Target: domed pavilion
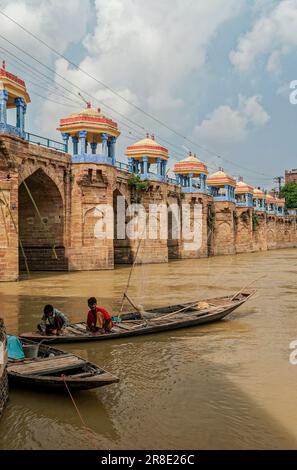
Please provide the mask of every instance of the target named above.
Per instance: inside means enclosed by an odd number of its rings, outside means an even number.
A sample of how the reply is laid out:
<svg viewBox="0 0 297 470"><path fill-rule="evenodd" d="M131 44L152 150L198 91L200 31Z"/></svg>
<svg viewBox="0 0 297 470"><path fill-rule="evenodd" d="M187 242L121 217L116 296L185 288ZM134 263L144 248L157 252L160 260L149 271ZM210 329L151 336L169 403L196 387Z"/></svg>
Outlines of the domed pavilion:
<svg viewBox="0 0 297 470"><path fill-rule="evenodd" d="M73 155L72 159L74 163L106 163L114 166L116 161L115 148L117 138L120 134L117 123L102 114L100 109L95 109L91 107L91 103L88 103L86 108L79 112L73 113L68 117L60 119L60 124L58 129L61 133L68 152L69 139L72 138L72 143Z"/></svg>
<svg viewBox="0 0 297 470"><path fill-rule="evenodd" d="M153 180L166 181L166 167L169 156L167 149L155 141L154 134L150 138L148 133L145 138L126 148L126 156L128 157L129 169L132 173L138 174L142 180Z"/></svg>
<svg viewBox="0 0 297 470"><path fill-rule="evenodd" d="M207 192L206 183L207 174L208 174L207 166L196 157L196 155L192 155L189 151L189 155L184 159L175 164L174 169L178 183L181 185L183 192L200 192L205 193Z"/></svg>
<svg viewBox="0 0 297 470"><path fill-rule="evenodd" d="M240 177L238 181L236 183L235 191L236 205L240 207L248 207L252 208L253 206L253 190L254 188L250 185L244 182L242 178Z"/></svg>
<svg viewBox="0 0 297 470"><path fill-rule="evenodd" d="M3 61L0 70L0 132L12 134L25 139L25 116L27 104L31 102L30 97L27 91L25 82L13 74L7 71L5 61ZM14 126L7 123L7 109L16 109L16 125Z"/></svg>
<svg viewBox="0 0 297 470"><path fill-rule="evenodd" d="M215 201L220 201L235 202L235 193L236 181L233 177L226 174L221 167L219 170L208 177L206 182L211 194Z"/></svg>

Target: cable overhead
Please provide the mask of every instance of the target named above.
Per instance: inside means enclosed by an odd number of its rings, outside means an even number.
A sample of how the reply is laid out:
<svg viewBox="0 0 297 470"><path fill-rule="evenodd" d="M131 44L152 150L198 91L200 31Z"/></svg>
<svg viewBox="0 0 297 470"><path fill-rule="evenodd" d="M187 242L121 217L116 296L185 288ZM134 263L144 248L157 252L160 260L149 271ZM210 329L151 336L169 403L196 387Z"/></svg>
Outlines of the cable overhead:
<svg viewBox="0 0 297 470"><path fill-rule="evenodd" d="M24 31L45 46L55 54L62 58L76 69L95 81L131 106L141 112L148 117L169 130L184 140L201 149L208 154L214 155L221 160L244 170L258 175L265 176L270 180L274 177L268 177L263 173L253 170L232 161L211 150L188 138L168 125L124 97L114 89L92 75L70 60L65 56L56 50L40 38L32 33L19 23L0 10L0 14L1 14L14 23ZM0 37L36 61L41 65L54 73L62 79L79 89L80 89L77 85L73 84L55 71L32 56L1 35ZM124 118L145 130L145 128L134 122L125 116L123 115ZM112 110L118 114L120 114L117 110ZM106 107L112 108L105 104Z"/></svg>
<svg viewBox="0 0 297 470"><path fill-rule="evenodd" d="M22 25L5 13L0 8L0 14L1 14L15 24L29 35L49 49L52 52L61 58L62 58L77 70L81 72L108 90L116 96L148 117L169 130L184 140L201 149L208 153L216 156L222 160L228 163L236 166L250 172L264 176L266 175L257 171L248 169L245 167L223 157L219 154L207 148L188 138L168 125L146 111L134 103L127 99L114 89L89 73L83 69L77 64L69 59L63 54L56 50L43 40L27 29ZM273 178L272 175L269 179Z"/></svg>

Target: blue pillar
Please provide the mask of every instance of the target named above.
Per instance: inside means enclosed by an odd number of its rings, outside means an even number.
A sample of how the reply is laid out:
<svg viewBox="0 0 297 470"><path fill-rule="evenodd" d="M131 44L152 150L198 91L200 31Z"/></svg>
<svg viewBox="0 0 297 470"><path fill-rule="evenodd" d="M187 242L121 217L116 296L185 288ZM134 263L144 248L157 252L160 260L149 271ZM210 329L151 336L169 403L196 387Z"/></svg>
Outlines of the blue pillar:
<svg viewBox="0 0 297 470"><path fill-rule="evenodd" d="M91 152L92 154L96 154L97 144L97 142L91 142L90 144L91 148Z"/></svg>
<svg viewBox="0 0 297 470"><path fill-rule="evenodd" d="M73 150L73 154L76 155L78 154L78 137L74 136L72 136Z"/></svg>
<svg viewBox="0 0 297 470"><path fill-rule="evenodd" d="M115 153L116 139L117 141L116 137L111 137L110 140L110 157L112 161L112 165L115 165L116 161L116 151Z"/></svg>
<svg viewBox="0 0 297 470"><path fill-rule="evenodd" d="M106 156L108 155L107 150L107 145L108 135L106 133L102 133L101 135L102 143L102 153L105 157Z"/></svg>
<svg viewBox="0 0 297 470"><path fill-rule="evenodd" d="M229 198L229 187L228 185L224 185L225 191L225 198L228 202Z"/></svg>
<svg viewBox="0 0 297 470"><path fill-rule="evenodd" d="M143 173L146 177L148 174L148 158L149 157L145 156L143 158Z"/></svg>
<svg viewBox="0 0 297 470"><path fill-rule="evenodd" d="M80 152L82 155L85 154L86 145L86 141L87 131L82 130L84 131L79 131L79 138L80 148Z"/></svg>
<svg viewBox="0 0 297 470"><path fill-rule="evenodd" d="M23 137L24 135L24 120L26 109L26 105L24 99L20 97L16 98L15 97L16 113L16 126L19 131L21 136Z"/></svg>
<svg viewBox="0 0 297 470"><path fill-rule="evenodd" d="M133 172L133 158L129 157L128 160L129 170L132 174Z"/></svg>
<svg viewBox="0 0 297 470"><path fill-rule="evenodd" d="M161 164L162 166L162 176L164 176L165 178L166 174L166 169L167 161L165 160L163 160Z"/></svg>
<svg viewBox="0 0 297 470"><path fill-rule="evenodd" d="M0 90L0 124L4 124L5 127L7 123L7 108L8 92L5 90Z"/></svg>
<svg viewBox="0 0 297 470"><path fill-rule="evenodd" d="M66 154L68 151L68 144L70 135L67 133L62 133L62 138L65 146Z"/></svg>
<svg viewBox="0 0 297 470"><path fill-rule="evenodd" d="M162 175L162 162L160 157L159 156L156 160L157 166L157 174L160 178Z"/></svg>
<svg viewBox="0 0 297 470"><path fill-rule="evenodd" d="M192 184L193 173L189 173L188 177L189 179L189 187L192 188L193 186L192 187L193 182Z"/></svg>

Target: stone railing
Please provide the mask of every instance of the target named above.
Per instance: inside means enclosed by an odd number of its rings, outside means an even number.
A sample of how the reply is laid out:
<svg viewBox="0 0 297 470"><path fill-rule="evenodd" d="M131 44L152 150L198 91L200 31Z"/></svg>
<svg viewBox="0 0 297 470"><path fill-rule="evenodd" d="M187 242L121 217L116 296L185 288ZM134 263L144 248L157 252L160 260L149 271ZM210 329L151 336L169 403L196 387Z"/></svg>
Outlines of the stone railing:
<svg viewBox="0 0 297 470"><path fill-rule="evenodd" d="M67 147L64 143L52 140L44 137L29 133L25 133L25 138L28 142L39 145L56 150L66 153L67 153Z"/></svg>

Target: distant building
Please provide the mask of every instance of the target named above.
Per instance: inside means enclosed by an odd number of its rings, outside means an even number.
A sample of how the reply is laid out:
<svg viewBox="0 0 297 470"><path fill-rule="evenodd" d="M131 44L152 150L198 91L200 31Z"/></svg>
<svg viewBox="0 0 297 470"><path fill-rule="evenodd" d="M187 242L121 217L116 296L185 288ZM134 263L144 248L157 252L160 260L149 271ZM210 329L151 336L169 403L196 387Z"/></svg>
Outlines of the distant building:
<svg viewBox="0 0 297 470"><path fill-rule="evenodd" d="M286 170L285 173L285 184L289 182L292 182L297 183L297 169L294 169L290 170Z"/></svg>

